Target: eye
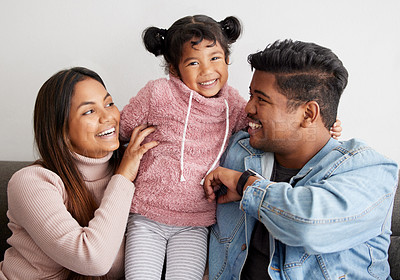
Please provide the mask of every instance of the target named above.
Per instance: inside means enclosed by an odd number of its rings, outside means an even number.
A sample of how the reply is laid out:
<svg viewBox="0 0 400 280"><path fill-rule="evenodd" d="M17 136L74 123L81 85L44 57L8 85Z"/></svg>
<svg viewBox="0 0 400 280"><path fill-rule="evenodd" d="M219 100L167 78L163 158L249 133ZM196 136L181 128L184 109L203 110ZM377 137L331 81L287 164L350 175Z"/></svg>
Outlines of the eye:
<svg viewBox="0 0 400 280"><path fill-rule="evenodd" d="M211 60L213 61L221 59L221 57L212 57Z"/></svg>
<svg viewBox="0 0 400 280"><path fill-rule="evenodd" d="M200 64L196 61L192 61L194 62L191 62L187 65L190 66L194 66Z"/></svg>
<svg viewBox="0 0 400 280"><path fill-rule="evenodd" d="M111 103L106 104L106 107L110 107L114 106L114 102L109 102Z"/></svg>
<svg viewBox="0 0 400 280"><path fill-rule="evenodd" d="M83 113L83 115L88 115L93 113L95 111L92 109L90 110L89 110Z"/></svg>

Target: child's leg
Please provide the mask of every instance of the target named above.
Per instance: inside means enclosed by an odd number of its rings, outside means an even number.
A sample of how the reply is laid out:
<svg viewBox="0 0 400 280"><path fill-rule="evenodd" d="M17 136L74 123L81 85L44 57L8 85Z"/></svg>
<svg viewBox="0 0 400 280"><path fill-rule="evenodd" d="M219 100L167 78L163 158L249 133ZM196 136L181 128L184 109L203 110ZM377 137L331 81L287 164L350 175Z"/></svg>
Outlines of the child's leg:
<svg viewBox="0 0 400 280"><path fill-rule="evenodd" d="M205 227L185 227L178 231L172 236L170 238L167 247L166 279L180 280L178 279L187 280L202 279L206 265L207 253L208 229Z"/></svg>
<svg viewBox="0 0 400 280"><path fill-rule="evenodd" d="M163 267L167 240L164 235L164 232L157 223L137 214L130 214L128 221L126 238L125 253L125 279L146 280L155 279L160 280Z"/></svg>

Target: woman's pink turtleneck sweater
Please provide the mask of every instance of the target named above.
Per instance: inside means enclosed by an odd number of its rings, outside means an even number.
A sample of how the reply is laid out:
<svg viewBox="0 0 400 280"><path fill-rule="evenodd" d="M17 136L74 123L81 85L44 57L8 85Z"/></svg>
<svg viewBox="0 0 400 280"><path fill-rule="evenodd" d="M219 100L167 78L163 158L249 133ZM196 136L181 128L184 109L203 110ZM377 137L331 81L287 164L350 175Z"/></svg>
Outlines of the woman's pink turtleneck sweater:
<svg viewBox="0 0 400 280"><path fill-rule="evenodd" d="M114 175L109 164L110 155L104 158L94 159L76 155L76 162L79 169L83 174L86 185L93 194L100 206L87 227L81 227L65 208L68 198L63 183L55 173L38 165L26 167L13 175L8 186L9 227L13 234L7 241L12 247L7 250L4 257L4 261L0 263L0 279L65 279L66 273L65 268L87 275L103 275L107 273L110 279L123 279L124 273L124 235L130 207L134 191L134 184L121 175Z"/></svg>

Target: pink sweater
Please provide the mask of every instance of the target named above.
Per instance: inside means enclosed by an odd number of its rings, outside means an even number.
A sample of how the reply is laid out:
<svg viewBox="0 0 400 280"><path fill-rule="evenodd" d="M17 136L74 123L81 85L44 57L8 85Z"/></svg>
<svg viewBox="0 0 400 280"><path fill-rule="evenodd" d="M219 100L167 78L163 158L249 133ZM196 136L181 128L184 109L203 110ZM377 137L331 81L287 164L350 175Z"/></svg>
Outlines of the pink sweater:
<svg viewBox="0 0 400 280"><path fill-rule="evenodd" d="M227 85L223 87L216 97L207 98L190 89L180 80L170 75L170 79L159 79L148 83L124 108L121 114L120 133L122 139L128 140L135 126L145 123L156 125L158 129L147 139L160 141L159 145L145 154L141 162L138 176L135 182L136 189L134 198L132 202L131 212L138 213L161 223L180 226L209 226L215 222L215 204L206 200L201 182L209 170L218 166L220 156L227 145L230 135L246 126L246 116L244 110L246 101L239 95L238 91Z"/></svg>
<svg viewBox="0 0 400 280"><path fill-rule="evenodd" d="M88 227L81 227L66 209L65 205L68 199L63 183L55 173L38 165L27 167L15 173L11 179L8 186L9 227L13 235L7 241L12 247L5 252L4 260L0 265L0 279L65 279L67 268L81 274L100 275L108 274L110 279L124 279L124 234L130 206L134 191L134 185L122 175L113 175L109 165L110 155L101 159L93 159L76 155L78 168L84 176L87 186L91 191L100 205Z"/></svg>

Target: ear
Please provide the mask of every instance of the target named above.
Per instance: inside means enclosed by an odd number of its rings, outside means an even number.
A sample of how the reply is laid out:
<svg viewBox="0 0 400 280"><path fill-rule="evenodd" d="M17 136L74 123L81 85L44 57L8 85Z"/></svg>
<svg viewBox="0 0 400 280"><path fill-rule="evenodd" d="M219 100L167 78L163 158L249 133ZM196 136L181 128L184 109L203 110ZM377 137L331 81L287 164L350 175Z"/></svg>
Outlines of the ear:
<svg viewBox="0 0 400 280"><path fill-rule="evenodd" d="M305 128L309 127L315 124L316 122L320 117L320 109L319 104L315 101L308 101L304 106L304 118L301 124L302 127Z"/></svg>
<svg viewBox="0 0 400 280"><path fill-rule="evenodd" d="M176 70L170 63L169 68L169 73L174 76L178 78L179 78L178 70L177 72Z"/></svg>

